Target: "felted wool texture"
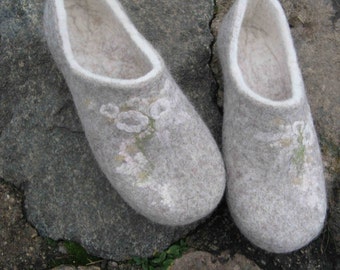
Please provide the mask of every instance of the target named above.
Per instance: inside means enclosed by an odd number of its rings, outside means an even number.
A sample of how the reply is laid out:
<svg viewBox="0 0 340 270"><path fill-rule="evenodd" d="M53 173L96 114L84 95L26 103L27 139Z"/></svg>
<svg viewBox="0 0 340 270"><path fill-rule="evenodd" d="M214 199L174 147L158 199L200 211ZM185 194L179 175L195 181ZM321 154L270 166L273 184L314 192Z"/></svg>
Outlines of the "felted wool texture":
<svg viewBox="0 0 340 270"><path fill-rule="evenodd" d="M201 219L212 212L224 194L225 186L225 171L222 156L211 134L197 113L172 78L159 55L134 27L118 2L113 0L51 0L46 2L44 17L45 33L50 50L69 87L89 144L98 163L110 182L126 202L139 213L155 222L166 225L185 225Z"/></svg>
<svg viewBox="0 0 340 270"><path fill-rule="evenodd" d="M321 156L310 110L305 94L304 86L288 24L279 2L275 0L237 0L221 24L218 37L218 50L224 76L225 89L223 131L223 151L228 174L227 185L227 201L232 216L240 231L253 243L261 248L271 252L282 253L289 252L303 247L316 237L322 229L326 213L326 195Z"/></svg>

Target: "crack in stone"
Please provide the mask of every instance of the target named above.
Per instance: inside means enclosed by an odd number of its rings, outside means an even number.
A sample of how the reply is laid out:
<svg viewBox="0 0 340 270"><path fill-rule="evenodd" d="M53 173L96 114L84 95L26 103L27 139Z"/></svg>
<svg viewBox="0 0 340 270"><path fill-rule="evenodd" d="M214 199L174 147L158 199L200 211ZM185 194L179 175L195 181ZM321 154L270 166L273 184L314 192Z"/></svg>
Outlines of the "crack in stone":
<svg viewBox="0 0 340 270"><path fill-rule="evenodd" d="M213 0L213 14L210 21L209 22L209 26L210 32L213 38L209 46L210 52L210 58L208 62L209 68L212 74L213 80L215 84L215 89L214 89L216 93L214 97L215 102L216 101L218 109L219 109L221 113L223 113L223 109L222 102L219 101L219 92L221 89L221 84L219 79L218 78L218 74L215 69L217 67L213 67L217 64L215 62L214 64L215 56L215 52L214 48L217 40L217 36L214 33L213 28L213 24L217 17L218 11L218 9L217 0Z"/></svg>

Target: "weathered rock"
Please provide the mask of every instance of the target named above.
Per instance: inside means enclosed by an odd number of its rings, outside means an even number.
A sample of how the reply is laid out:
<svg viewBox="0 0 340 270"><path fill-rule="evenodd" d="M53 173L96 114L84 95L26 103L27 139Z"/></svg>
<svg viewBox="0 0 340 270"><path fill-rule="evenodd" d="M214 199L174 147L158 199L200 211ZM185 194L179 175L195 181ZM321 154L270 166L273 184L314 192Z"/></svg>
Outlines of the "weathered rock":
<svg viewBox="0 0 340 270"><path fill-rule="evenodd" d="M314 121L320 144L323 157L325 178L328 189L329 227L333 236L338 249L340 250L340 221L337 217L340 210L340 199L338 191L339 186L340 164L339 154L340 144L340 105L340 94L339 96L340 83L338 74L340 69L339 53L340 35L340 21L337 19L339 14L339 5L336 5L336 1L306 0L297 3L291 0L283 0L282 3L288 16L297 52Z"/></svg>
<svg viewBox="0 0 340 270"><path fill-rule="evenodd" d="M74 107L71 96L61 75L57 70L48 51L42 32L42 23L43 1L18 1L2 0L0 13L1 55L0 71L1 75L0 124L0 176L25 190L25 205L28 220L36 227L41 235L57 239L69 239L77 241L94 255L117 260L127 259L130 255L149 256L156 250L161 250L192 229L195 225L178 228L170 228L154 224L137 214L123 202L100 171L90 151ZM209 30L209 23L213 10L212 1L126 1L122 2L137 27L163 55L166 63L177 81L213 132L215 138L219 136L221 116L213 102L213 83L208 64L210 56L209 46L212 39Z"/></svg>
<svg viewBox="0 0 340 270"><path fill-rule="evenodd" d="M232 256L227 252L223 252L220 256L215 256L210 253L201 251L196 251L194 252L190 252L184 255L180 258L175 260L174 264L170 268L170 270L180 270L184 269L197 270L232 270L236 269L241 270L260 270L260 268L252 261L246 258L245 256L238 254Z"/></svg>

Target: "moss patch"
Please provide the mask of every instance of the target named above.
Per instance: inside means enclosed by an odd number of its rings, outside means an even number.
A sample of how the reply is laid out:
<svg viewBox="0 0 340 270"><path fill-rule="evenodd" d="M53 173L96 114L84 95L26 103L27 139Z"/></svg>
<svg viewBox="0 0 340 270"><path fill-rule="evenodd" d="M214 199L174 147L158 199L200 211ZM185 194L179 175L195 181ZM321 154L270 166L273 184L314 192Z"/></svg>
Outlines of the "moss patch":
<svg viewBox="0 0 340 270"><path fill-rule="evenodd" d="M131 261L132 264L136 265L141 266L143 270L156 270L154 269L167 270L172 265L175 259L180 258L183 254L188 248L187 244L184 240L180 240L180 241L172 245L166 250L162 252L156 252L152 258L148 258L134 257Z"/></svg>
<svg viewBox="0 0 340 270"><path fill-rule="evenodd" d="M76 266L87 265L91 265L95 262L101 261L101 259L97 257L88 254L84 248L80 245L77 243L70 241L65 241L61 242L65 249L66 249L67 253L62 255L58 256L49 263L49 267L54 267L62 265L72 265ZM58 242L51 239L47 240L48 245L54 248L55 249L59 244Z"/></svg>

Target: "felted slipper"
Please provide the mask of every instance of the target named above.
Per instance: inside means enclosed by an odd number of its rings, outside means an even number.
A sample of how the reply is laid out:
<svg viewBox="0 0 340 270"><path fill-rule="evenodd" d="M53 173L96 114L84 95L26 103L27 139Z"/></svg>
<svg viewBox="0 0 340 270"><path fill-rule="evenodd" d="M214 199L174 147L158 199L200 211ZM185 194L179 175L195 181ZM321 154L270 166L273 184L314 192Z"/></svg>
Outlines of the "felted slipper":
<svg viewBox="0 0 340 270"><path fill-rule="evenodd" d="M221 24L217 41L219 56L224 76L225 94L224 101L223 150L227 172L227 200L231 214L240 231L254 244L267 251L279 253L289 252L303 247L316 237L322 229L326 213L326 194L322 162L318 142L305 92L304 86L288 24L282 8L277 0L237 0Z"/></svg>
<svg viewBox="0 0 340 270"><path fill-rule="evenodd" d="M135 28L119 3L114 0L47 0L44 16L45 33L50 50L69 87L89 144L99 165L113 186L127 203L139 213L157 223L168 225L185 225L196 221L210 214L222 198L225 188L225 172L223 160L216 144L208 129L168 72L162 59L156 51Z"/></svg>

